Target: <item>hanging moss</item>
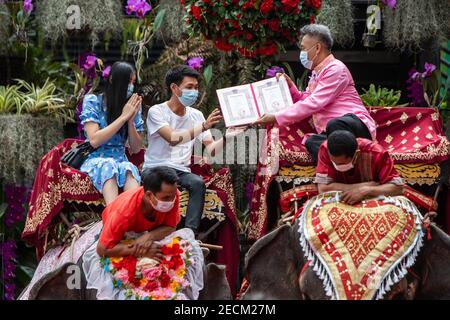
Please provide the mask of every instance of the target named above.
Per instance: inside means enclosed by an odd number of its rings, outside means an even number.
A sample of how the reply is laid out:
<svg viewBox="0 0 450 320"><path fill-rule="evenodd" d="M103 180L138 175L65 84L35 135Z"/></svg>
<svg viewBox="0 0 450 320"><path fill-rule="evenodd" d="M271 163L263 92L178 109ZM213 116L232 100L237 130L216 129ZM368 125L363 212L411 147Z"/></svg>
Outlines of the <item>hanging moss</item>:
<svg viewBox="0 0 450 320"><path fill-rule="evenodd" d="M99 41L101 35L113 38L120 38L123 30L123 19L124 11L121 0L47 0L37 2L36 7L36 18L39 27L44 33L46 37L54 42L66 36L69 30L66 29L67 21L69 14L66 13L67 8L72 5L78 5L80 8L80 24L81 30L88 32L93 46Z"/></svg>
<svg viewBox="0 0 450 320"><path fill-rule="evenodd" d="M323 24L328 26L332 34L335 43L343 47L352 45L355 39L354 30L354 23L352 1L350 0L323 0L319 14L316 18L317 23Z"/></svg>
<svg viewBox="0 0 450 320"><path fill-rule="evenodd" d="M386 8L383 13L384 20L385 24L384 29L384 38L386 46L404 52L417 52L422 50L430 45L436 46L442 41L450 36L450 8L448 1L436 0L421 1L413 0L397 0L397 9L393 10Z"/></svg>
<svg viewBox="0 0 450 320"><path fill-rule="evenodd" d="M0 149L0 179L4 183L9 184L32 185L41 158L50 150L64 139L63 134L63 127L62 123L52 118L44 116L20 115L0 115L0 144L2 147Z"/></svg>
<svg viewBox="0 0 450 320"><path fill-rule="evenodd" d="M0 54L5 52L6 46L5 44L7 43L10 36L10 26L11 22L9 10L5 3L0 3Z"/></svg>
<svg viewBox="0 0 450 320"><path fill-rule="evenodd" d="M179 0L161 0L159 3L159 10L166 10L163 22L159 30L156 34L157 39L162 40L167 44L170 44L182 41L183 36L186 32L186 24L183 19L184 14L184 8L181 4Z"/></svg>

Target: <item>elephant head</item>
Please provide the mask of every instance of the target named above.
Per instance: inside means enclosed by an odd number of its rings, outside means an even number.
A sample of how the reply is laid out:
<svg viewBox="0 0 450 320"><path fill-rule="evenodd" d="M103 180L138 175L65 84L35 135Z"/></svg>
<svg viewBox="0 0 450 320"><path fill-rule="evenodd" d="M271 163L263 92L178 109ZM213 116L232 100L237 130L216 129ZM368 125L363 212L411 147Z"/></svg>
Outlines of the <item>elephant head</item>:
<svg viewBox="0 0 450 320"><path fill-rule="evenodd" d="M299 242L298 229L298 224L293 225L295 226L283 225L271 232L254 243L247 253L245 261L245 275L250 284L247 290L241 295L241 299L251 300L256 299L301 299L301 295L298 280L298 276L305 262Z"/></svg>
<svg viewBox="0 0 450 320"><path fill-rule="evenodd" d="M96 295L97 291L92 289L86 289L86 281L81 264L81 257L77 264L69 263L65 264L59 268L43 277L31 288L29 298L31 300L96 300ZM203 271L204 281L204 286L199 295L199 300L232 300L231 291L226 276L225 266L210 263L204 267ZM71 281L71 275L73 275L73 270L80 270L81 279L79 288L70 289L68 285Z"/></svg>

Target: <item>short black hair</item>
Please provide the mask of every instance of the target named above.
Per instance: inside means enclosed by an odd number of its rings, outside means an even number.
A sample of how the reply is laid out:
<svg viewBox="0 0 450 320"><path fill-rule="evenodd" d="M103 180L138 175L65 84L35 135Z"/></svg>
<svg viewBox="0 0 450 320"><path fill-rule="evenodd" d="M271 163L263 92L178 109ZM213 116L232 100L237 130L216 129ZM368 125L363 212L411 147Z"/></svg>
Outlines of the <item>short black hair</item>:
<svg viewBox="0 0 450 320"><path fill-rule="evenodd" d="M200 73L191 67L187 65L179 65L168 70L165 76L165 83L169 97L172 95L170 87L172 83L174 83L179 86L182 82L185 77L192 77L196 79L200 78Z"/></svg>
<svg viewBox="0 0 450 320"><path fill-rule="evenodd" d="M331 155L336 157L344 155L348 157L353 157L357 149L357 141L355 136L352 132L344 130L338 130L331 133L327 138L328 150Z"/></svg>
<svg viewBox="0 0 450 320"><path fill-rule="evenodd" d="M169 184L173 184L177 183L179 179L175 170L171 168L164 166L157 167L145 169L142 173L142 180L145 192L150 191L154 194L161 191L161 186L163 182Z"/></svg>

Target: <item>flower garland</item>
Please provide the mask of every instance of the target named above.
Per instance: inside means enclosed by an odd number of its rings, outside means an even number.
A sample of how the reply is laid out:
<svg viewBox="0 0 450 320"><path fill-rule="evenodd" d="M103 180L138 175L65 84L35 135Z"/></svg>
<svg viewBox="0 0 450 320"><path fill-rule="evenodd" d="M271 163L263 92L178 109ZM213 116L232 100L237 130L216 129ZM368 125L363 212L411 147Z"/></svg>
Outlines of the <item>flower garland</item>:
<svg viewBox="0 0 450 320"><path fill-rule="evenodd" d="M113 284L115 288L126 290L125 296L128 298L134 297L138 300L176 300L181 298L180 293L190 286L185 276L187 268L192 265L192 249L188 241L184 240L180 237L174 237L169 244L162 246L161 250L164 256L161 262L148 258L137 258L133 256L108 258L101 258L100 263L104 270L111 273L113 277Z"/></svg>
<svg viewBox="0 0 450 320"><path fill-rule="evenodd" d="M295 42L301 26L313 21L321 6L321 0L223 0L219 1L203 0L179 0L185 8L185 18L188 24L188 29L192 35L201 33L208 39L214 41L215 45L219 50L226 51L236 50L246 57L252 58L258 56L272 56Z"/></svg>

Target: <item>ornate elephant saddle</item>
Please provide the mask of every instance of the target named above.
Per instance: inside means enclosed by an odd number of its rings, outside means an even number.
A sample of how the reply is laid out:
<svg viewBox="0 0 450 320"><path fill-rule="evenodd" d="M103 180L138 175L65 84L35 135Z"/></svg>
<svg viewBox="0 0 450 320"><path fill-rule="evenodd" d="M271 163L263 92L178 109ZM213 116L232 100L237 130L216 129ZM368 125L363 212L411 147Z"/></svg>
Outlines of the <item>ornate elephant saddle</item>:
<svg viewBox="0 0 450 320"><path fill-rule="evenodd" d="M322 281L327 295L333 299L350 300L373 299L381 299L392 287L396 283L404 277L409 267L413 265L422 244L424 234L422 230L420 213L413 203L403 196L395 197L381 197L365 201L357 205L351 206L339 201L340 192L334 192L315 196L305 206L299 220L300 243L305 255L313 269Z"/></svg>

